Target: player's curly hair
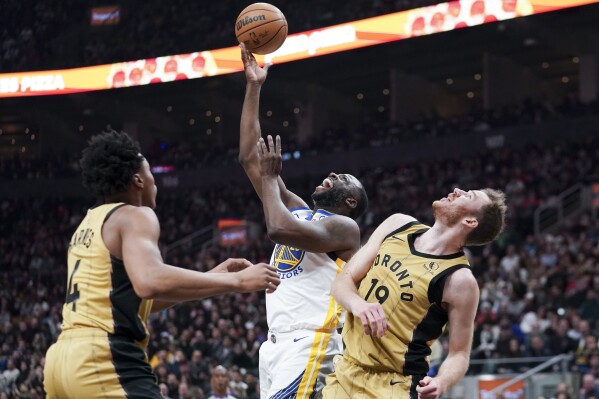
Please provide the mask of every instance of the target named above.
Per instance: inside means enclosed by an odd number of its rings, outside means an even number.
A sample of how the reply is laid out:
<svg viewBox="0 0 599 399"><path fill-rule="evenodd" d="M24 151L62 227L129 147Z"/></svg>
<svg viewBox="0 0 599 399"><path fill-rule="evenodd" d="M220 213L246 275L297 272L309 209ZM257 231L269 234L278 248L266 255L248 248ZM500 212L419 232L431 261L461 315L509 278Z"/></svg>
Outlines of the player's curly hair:
<svg viewBox="0 0 599 399"><path fill-rule="evenodd" d="M139 172L143 161L139 144L124 132L111 130L92 137L87 148L83 149L80 165L82 174L83 186L97 197L105 197L125 191L131 182L134 174Z"/></svg>

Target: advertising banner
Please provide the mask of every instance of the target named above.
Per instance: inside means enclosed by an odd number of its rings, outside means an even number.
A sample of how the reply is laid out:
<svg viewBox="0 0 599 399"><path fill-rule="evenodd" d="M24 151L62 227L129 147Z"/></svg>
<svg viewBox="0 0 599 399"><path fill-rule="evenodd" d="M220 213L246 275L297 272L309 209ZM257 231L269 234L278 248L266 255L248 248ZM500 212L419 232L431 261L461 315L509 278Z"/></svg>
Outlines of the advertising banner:
<svg viewBox="0 0 599 399"><path fill-rule="evenodd" d="M492 390L498 387L508 381L510 379L504 378L497 379L491 380L486 381L482 380L479 381L479 399L496 399L497 397L501 397L503 399L525 399L524 385L524 381L520 381L509 387L502 392L502 396L499 396L491 393Z"/></svg>
<svg viewBox="0 0 599 399"><path fill-rule="evenodd" d="M227 247L235 245L244 244L247 240L247 230L245 221L240 219L220 219L217 224L218 239L219 243L222 247Z"/></svg>
<svg viewBox="0 0 599 399"><path fill-rule="evenodd" d="M282 47L275 52L266 56L256 55L258 62L277 63L287 62L389 42L474 26L598 2L599 0L459 0L385 15L289 35ZM102 65L60 70L0 74L0 98L9 97L64 94L144 85L232 73L243 69L238 46L227 48ZM117 23L110 18L119 18L117 10L103 10L98 17L105 23ZM233 38L233 20L230 33Z"/></svg>

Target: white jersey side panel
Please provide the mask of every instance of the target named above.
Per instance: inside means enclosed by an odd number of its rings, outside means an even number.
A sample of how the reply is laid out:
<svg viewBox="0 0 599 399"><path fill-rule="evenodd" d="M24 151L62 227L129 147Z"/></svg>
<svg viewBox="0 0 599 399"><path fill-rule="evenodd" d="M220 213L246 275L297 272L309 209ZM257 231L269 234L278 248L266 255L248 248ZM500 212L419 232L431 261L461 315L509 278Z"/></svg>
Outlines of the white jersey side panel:
<svg viewBox="0 0 599 399"><path fill-rule="evenodd" d="M271 258L270 264L275 266L282 282L274 293L266 295L267 322L270 330L284 332L299 329L333 329L341 327L341 308L330 294L333 281L345 263L340 259L334 260L326 253L314 253L283 245L277 244ZM303 222L310 223L335 215L322 210L314 212L307 208L297 208L290 211L293 215Z"/></svg>

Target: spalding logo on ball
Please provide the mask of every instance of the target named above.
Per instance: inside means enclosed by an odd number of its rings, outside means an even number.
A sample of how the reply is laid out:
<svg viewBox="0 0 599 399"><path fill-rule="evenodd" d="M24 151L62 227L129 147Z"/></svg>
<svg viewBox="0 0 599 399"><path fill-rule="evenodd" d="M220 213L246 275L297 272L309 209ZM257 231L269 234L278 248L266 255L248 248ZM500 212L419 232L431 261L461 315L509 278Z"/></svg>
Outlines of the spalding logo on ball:
<svg viewBox="0 0 599 399"><path fill-rule="evenodd" d="M235 25L235 32L237 39L240 43L244 43L247 49L254 53L263 55L272 53L281 47L287 36L288 28L286 19L282 12L276 7L267 3L254 3L245 8L239 15Z"/></svg>

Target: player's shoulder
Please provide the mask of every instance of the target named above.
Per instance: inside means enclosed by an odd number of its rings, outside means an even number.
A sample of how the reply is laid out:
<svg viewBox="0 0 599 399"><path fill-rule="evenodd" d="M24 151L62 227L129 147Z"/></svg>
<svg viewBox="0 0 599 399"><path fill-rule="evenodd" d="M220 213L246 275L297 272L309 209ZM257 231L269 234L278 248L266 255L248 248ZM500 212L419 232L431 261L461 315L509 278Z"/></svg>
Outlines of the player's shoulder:
<svg viewBox="0 0 599 399"><path fill-rule="evenodd" d="M141 225L156 224L158 223L158 219L153 209L145 206L137 206L126 204L114 210L113 214L110 216L111 222L116 224L125 229L132 228Z"/></svg>
<svg viewBox="0 0 599 399"><path fill-rule="evenodd" d="M389 236L404 233L408 233L414 230L419 230L425 228L429 228L429 226L424 225L415 218L409 215L404 214L400 213L396 213L388 217L380 226L383 234L388 237Z"/></svg>
<svg viewBox="0 0 599 399"><path fill-rule="evenodd" d="M460 288L474 287L478 287L478 283L470 267L462 267L452 273L450 277L452 282L451 284Z"/></svg>
<svg viewBox="0 0 599 399"><path fill-rule="evenodd" d="M347 226L349 226L354 227L359 229L359 226L356 220L348 216L337 214L332 214L330 220L335 222L336 223L341 223Z"/></svg>
<svg viewBox="0 0 599 399"><path fill-rule="evenodd" d="M406 214L400 213L395 213L388 217L385 221L385 223L390 223L397 226L403 226L414 222L418 222L417 219L412 216Z"/></svg>
<svg viewBox="0 0 599 399"><path fill-rule="evenodd" d="M342 246L351 250L351 255L342 256L340 252L337 253L342 259L347 260L360 248L360 228L357 222L353 219L351 217L339 214L335 214L322 210L316 210L315 215L324 212L328 214L326 218L320 219L326 229L327 236L331 238L335 237L338 238L343 237ZM335 241L339 241L336 238Z"/></svg>
<svg viewBox="0 0 599 399"><path fill-rule="evenodd" d="M479 295L479 288L478 283L470 268L467 267L463 267L451 273L445 282L444 295L444 302L450 302L454 299L460 300L472 300L472 296Z"/></svg>
<svg viewBox="0 0 599 399"><path fill-rule="evenodd" d="M145 206L137 206L128 204L124 204L115 210L115 214L120 213L121 215L133 218L148 217L157 217L153 209L149 207Z"/></svg>

